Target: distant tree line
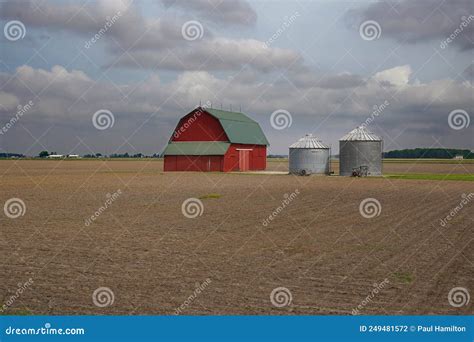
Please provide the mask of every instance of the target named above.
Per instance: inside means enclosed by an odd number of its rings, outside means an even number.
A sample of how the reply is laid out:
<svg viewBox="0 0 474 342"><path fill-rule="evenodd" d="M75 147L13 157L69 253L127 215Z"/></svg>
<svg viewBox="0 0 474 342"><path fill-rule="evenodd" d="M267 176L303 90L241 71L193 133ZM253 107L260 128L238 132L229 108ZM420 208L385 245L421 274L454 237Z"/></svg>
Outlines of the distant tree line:
<svg viewBox="0 0 474 342"><path fill-rule="evenodd" d="M465 159L474 159L474 154L470 150L466 149L453 149L431 148L414 148L416 149L411 149L395 150L384 153L384 158L413 158L417 159L420 158L443 159L451 159L457 156L461 156Z"/></svg>
<svg viewBox="0 0 474 342"><path fill-rule="evenodd" d="M112 158L144 158L149 157L141 153L131 154L130 154L127 152L123 154L115 154L115 153L110 155L109 157Z"/></svg>
<svg viewBox="0 0 474 342"><path fill-rule="evenodd" d="M97 154L87 154L83 155L83 158L100 158L104 156L100 153L95 153Z"/></svg>
<svg viewBox="0 0 474 342"><path fill-rule="evenodd" d="M127 151L126 153L120 154L114 153L108 156L100 153L90 154L85 154L81 157L86 158L147 158L154 157L152 158L159 157L159 155L157 154L153 154L152 156L148 156L142 153L130 154ZM47 157L50 155L58 154L55 152L41 151L38 155L38 157L43 158Z"/></svg>
<svg viewBox="0 0 474 342"><path fill-rule="evenodd" d="M101 153L91 154L87 154L83 155L83 158L159 158L160 156L159 154L147 155L146 155L142 153L130 154L127 152L122 154L118 153L114 153L108 156L106 155L102 155Z"/></svg>
<svg viewBox="0 0 474 342"><path fill-rule="evenodd" d="M115 153L108 156L100 153L91 154L86 154L82 155L82 158L159 158L160 154L156 153L151 155L146 155L142 153L129 154L128 152L122 154L118 153ZM16 153L2 152L0 154L0 158L24 158L28 156L22 154ZM51 152L44 150L39 152L36 158L47 158L52 155L57 155L57 152ZM63 155L67 157L72 155Z"/></svg>
<svg viewBox="0 0 474 342"><path fill-rule="evenodd" d="M397 158L404 159L402 158L413 159L423 158L436 159L451 159L457 156L461 156L465 159L474 159L474 153L467 149L453 149L431 148L416 148L412 149L394 150L383 153L384 158ZM152 155L146 155L141 153L131 154L127 152L122 154L118 153L114 153L108 156L100 153L90 154L86 154L81 157L85 158L159 158L160 154L156 153ZM15 153L0 153L0 158L24 158L26 155ZM37 157L44 158L58 153L55 152L41 151ZM288 155L269 154L267 158L287 158ZM338 155L333 156L338 158Z"/></svg>
<svg viewBox="0 0 474 342"><path fill-rule="evenodd" d="M24 156L23 154L11 153L0 153L0 158L23 158Z"/></svg>

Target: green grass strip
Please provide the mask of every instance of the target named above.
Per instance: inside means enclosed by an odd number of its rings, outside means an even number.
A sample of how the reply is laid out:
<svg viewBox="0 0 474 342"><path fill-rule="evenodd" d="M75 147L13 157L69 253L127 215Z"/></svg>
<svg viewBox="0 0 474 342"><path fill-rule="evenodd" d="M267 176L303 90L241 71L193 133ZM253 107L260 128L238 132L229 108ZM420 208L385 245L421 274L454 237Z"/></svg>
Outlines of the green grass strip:
<svg viewBox="0 0 474 342"><path fill-rule="evenodd" d="M437 180L442 181L444 180L449 181L474 181L474 174L430 174L428 173L424 174L410 173L405 174L392 174L384 175L385 178L394 179L401 179L424 180Z"/></svg>

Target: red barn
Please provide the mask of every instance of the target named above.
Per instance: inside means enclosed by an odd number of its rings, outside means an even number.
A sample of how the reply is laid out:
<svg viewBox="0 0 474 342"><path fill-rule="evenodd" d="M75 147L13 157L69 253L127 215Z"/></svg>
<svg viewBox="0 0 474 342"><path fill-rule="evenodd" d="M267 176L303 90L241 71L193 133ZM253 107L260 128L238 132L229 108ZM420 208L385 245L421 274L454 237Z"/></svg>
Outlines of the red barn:
<svg viewBox="0 0 474 342"><path fill-rule="evenodd" d="M221 171L226 172L233 171L264 170L266 166L266 149L269 144L258 123L242 113L198 107L182 118L180 120L162 155L164 156L164 171Z"/></svg>

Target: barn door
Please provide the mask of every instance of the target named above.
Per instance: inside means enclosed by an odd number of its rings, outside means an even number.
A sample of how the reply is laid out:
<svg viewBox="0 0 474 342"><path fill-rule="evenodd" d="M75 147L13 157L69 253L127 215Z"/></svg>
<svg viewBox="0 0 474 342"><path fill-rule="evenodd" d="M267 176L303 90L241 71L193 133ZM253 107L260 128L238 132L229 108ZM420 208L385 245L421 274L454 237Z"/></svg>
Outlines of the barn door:
<svg viewBox="0 0 474 342"><path fill-rule="evenodd" d="M211 156L210 159L210 171L216 172L217 171L222 171L221 162L222 164L222 157L220 156Z"/></svg>
<svg viewBox="0 0 474 342"><path fill-rule="evenodd" d="M248 150L239 150L239 170L242 171L248 171L250 162L249 161L250 151Z"/></svg>

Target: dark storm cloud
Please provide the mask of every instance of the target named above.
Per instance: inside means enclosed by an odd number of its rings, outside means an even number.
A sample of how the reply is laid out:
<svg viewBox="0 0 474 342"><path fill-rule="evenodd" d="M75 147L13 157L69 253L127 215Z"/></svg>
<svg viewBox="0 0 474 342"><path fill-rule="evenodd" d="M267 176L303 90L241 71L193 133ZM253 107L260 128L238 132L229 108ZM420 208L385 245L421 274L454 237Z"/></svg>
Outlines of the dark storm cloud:
<svg viewBox="0 0 474 342"><path fill-rule="evenodd" d="M358 75L351 74L345 73L347 74L334 75L330 75L323 78L318 84L319 87L326 88L336 89L349 88L358 87L364 85L365 81Z"/></svg>
<svg viewBox="0 0 474 342"><path fill-rule="evenodd" d="M47 1L11 2L3 4L0 14L0 18L21 20L27 27L41 28L53 31L59 30L78 34L85 38L86 43L100 31L111 17L116 16L116 20L108 28L101 39L106 44L108 51L115 55L110 64L106 63L105 67L123 67L139 69L144 68L153 69L158 68L178 71L187 70L239 70L246 65L263 72L284 68L300 58L298 53L293 50L264 47L264 43L254 39L233 39L217 37L202 23L202 38L195 41L185 40L182 30L185 18L168 17L154 18L144 17L133 3L126 1L101 0L83 5L67 4L57 4ZM224 2L220 5L215 2L205 2L210 6L217 6L218 10L231 16L237 18L239 12L243 18L252 13L245 1ZM176 6L186 6L180 1ZM197 4L186 4L193 8Z"/></svg>
<svg viewBox="0 0 474 342"><path fill-rule="evenodd" d="M154 51L133 51L127 54L121 56L118 60L114 61L114 66L119 66L135 68L139 65L146 68L155 68L173 70L177 71L182 70L238 70L243 66L249 66L257 70L264 72L268 72L272 70L283 69L287 66L300 60L299 54L291 50L275 48L270 49L263 47L261 42L253 39L244 39L238 40L221 38L217 38L212 40L203 42L192 48L188 48L184 47L163 55L158 56Z"/></svg>
<svg viewBox="0 0 474 342"><path fill-rule="evenodd" d="M440 46L447 43L465 50L474 49L474 13L472 0L405 0L403 1L383 1L374 3L363 9L354 10L349 12L347 18L353 25L358 25L367 20L373 20L378 22L382 29L381 38L393 38L400 42L415 43L431 40L440 40Z"/></svg>
<svg viewBox="0 0 474 342"><path fill-rule="evenodd" d="M403 147L431 145L433 133L451 147L474 148L472 126L457 132L450 128L447 119L450 112L456 109L466 110L472 116L472 66L466 69L462 78L419 81L408 60L380 71L365 75L337 71L331 75L307 65L297 50L267 47L259 40L245 37L233 38L221 37L207 29L205 22L214 19L205 17L203 38L194 42L183 39L181 28L184 21L197 18L199 10L193 9L194 4L176 3L166 12L169 16L152 17L142 14L143 8L117 0L97 0L92 8L88 1L82 7L70 2L9 2L3 5L0 16L6 20L21 19L30 33L55 35L59 32L66 32L65 37L80 37L86 41L99 32L107 19L120 11L120 18L107 30L95 52L100 53L104 65L148 70L146 79L137 82L134 77L117 85L110 80L125 70L109 69L105 78L87 69L74 71L77 66L48 65L42 68L24 65L0 74L0 127L11 119L18 106L33 101L35 106L9 131L0 137L2 145L15 146L15 152L26 152L32 138L22 128L24 124L38 137L52 125L56 128L48 134L49 144L60 153L67 153L71 143L67 136L88 136L88 143L97 147L97 152L112 151L123 144L126 138L133 136L133 145L146 153L159 152L157 147L165 144L177 119L199 103L209 100L217 106L222 103L226 109L231 104L250 114L262 124L275 152L287 152L287 147L302 130L317 133L331 131L335 140L373 115L374 107L389 103L369 127L396 136L399 130L411 134L396 141ZM385 13L380 8L388 3L373 4L359 14L386 15L387 25L381 17L382 35L400 39L404 31L411 42L436 39L447 30L443 21L434 32L417 29L418 25L434 26L429 16L424 22L407 19L423 11L402 10L411 4L403 2L397 5L406 16L396 17L389 7ZM274 130L269 123L270 114L279 108L289 111L293 118L293 131L283 132ZM117 117L114 128L103 133L94 128L91 121L93 114L100 109L110 110ZM61 64L68 65L70 56L65 50ZM174 16L182 10L191 10L190 16ZM31 49L26 41L13 43ZM418 0L413 5L429 10ZM456 38L450 46L462 44ZM359 19L378 19L362 15ZM414 30L406 31L404 24ZM122 48L129 49L124 56ZM161 73L163 69L175 71ZM86 149L77 152L91 153Z"/></svg>
<svg viewBox="0 0 474 342"><path fill-rule="evenodd" d="M257 17L256 13L246 0L241 0L225 1L221 0L162 0L163 3L168 9L173 7L188 11L194 12L198 18L208 19L220 23L225 24L252 25L256 23Z"/></svg>
<svg viewBox="0 0 474 342"><path fill-rule="evenodd" d="M465 79L469 81L473 84L474 84L474 63L471 63L463 72L463 74L462 74Z"/></svg>
<svg viewBox="0 0 474 342"><path fill-rule="evenodd" d="M313 87L327 89L337 89L352 88L362 86L365 84L365 80L359 75L357 75L346 72L338 74L331 74L313 70L306 66L301 59L299 63L291 63L285 74L285 79L291 82L292 85L297 88L305 89Z"/></svg>
<svg viewBox="0 0 474 342"><path fill-rule="evenodd" d="M67 3L57 4L50 1L33 1L7 2L2 5L0 13L0 18L11 20L19 20L29 28L43 28L52 31L64 31L78 34L86 38L90 38L99 32L115 15L116 19L107 29L104 40L109 41L113 38L115 47L119 45L118 49L150 49L171 48L183 42L181 31L182 22L176 19L168 18L145 18L130 1L120 0L113 1L109 0L100 0L95 2L83 4ZM208 32L208 38L212 35Z"/></svg>
<svg viewBox="0 0 474 342"><path fill-rule="evenodd" d="M145 146L151 141L164 145L177 118L196 106L200 102L209 100L216 105L243 104L243 110L255 115L266 131L272 144L289 144L295 137L288 136L286 141L267 124L271 113L279 109L286 109L292 114L294 126L317 132L322 129L317 124L323 122L334 129L335 134L342 136L349 128L362 123L373 114L374 108L388 102L383 111L375 117L372 127L390 132L396 129L412 133L412 140L422 147L431 142L434 132L441 132L439 137L450 137L445 144L473 148L472 126L457 132L449 127L447 117L454 108L469 111L472 106L472 85L451 80L439 80L426 83L409 83L411 68L402 66L382 71L366 79L364 83L349 88L295 87L287 82L262 82L249 76L219 78L205 71L182 72L173 82L162 82L156 73L151 75L146 81L119 85L106 81L95 81L86 73L55 66L50 70L36 69L29 66L21 66L13 73L0 73L0 82L3 86L0 99L8 100L8 107L0 111L0 121L2 125L9 121L17 104L24 104L31 100L35 103L33 109L20 120L21 125L34 122L37 130L46 130L51 123L61 127L81 127L77 134L96 137L99 133L91 124L92 115L99 109L106 109L116 114L116 128L106 134L111 134L107 141L97 140L97 146L107 146L111 149L122 144L124 137L133 134L137 127L139 134L134 137L134 146ZM12 131L3 136L11 146L23 146L22 136ZM62 146L61 139L52 137L49 142L56 146ZM381 86L384 81L392 85L388 88ZM141 149L147 153L157 151ZM406 141L398 141L402 146Z"/></svg>

